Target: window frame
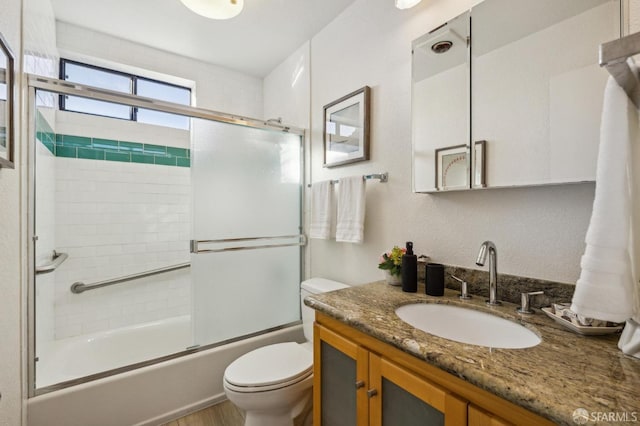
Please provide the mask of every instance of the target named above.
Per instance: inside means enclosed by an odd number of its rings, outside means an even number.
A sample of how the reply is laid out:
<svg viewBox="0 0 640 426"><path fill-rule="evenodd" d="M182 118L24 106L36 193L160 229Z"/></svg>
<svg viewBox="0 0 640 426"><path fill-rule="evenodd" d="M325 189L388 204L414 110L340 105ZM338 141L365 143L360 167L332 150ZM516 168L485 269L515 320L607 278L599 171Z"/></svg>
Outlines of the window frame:
<svg viewBox="0 0 640 426"><path fill-rule="evenodd" d="M66 65L70 64L120 76L128 77L131 81L129 94L137 96L138 80L143 80L149 82L186 90L189 94L189 103L184 105L191 106L192 94L192 88L160 80L108 68L65 58L60 58L59 65L59 76L60 80L67 81L66 74ZM70 110L66 108L66 96L62 95L59 98L59 110L104 117L124 120L138 122L138 107L130 107L129 119L94 113L83 111Z"/></svg>

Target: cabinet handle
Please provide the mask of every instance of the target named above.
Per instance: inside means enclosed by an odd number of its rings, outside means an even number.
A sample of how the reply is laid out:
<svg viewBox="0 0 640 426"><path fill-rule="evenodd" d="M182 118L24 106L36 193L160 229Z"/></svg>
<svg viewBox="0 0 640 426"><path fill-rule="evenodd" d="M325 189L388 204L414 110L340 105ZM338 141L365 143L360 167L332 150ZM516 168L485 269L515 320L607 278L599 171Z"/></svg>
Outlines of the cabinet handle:
<svg viewBox="0 0 640 426"><path fill-rule="evenodd" d="M378 394L378 391L375 389L369 389L367 392L368 397L370 398Z"/></svg>
<svg viewBox="0 0 640 426"><path fill-rule="evenodd" d="M364 387L365 386L365 382L361 380L360 380L355 383L356 390L357 389L359 389Z"/></svg>

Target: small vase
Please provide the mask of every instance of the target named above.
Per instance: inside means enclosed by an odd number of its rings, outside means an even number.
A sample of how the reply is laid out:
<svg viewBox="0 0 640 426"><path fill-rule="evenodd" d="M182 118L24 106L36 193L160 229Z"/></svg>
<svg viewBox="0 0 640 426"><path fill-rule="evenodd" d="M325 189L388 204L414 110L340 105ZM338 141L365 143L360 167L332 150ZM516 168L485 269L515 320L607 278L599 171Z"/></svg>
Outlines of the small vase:
<svg viewBox="0 0 640 426"><path fill-rule="evenodd" d="M393 275L387 270L384 271L385 275L385 279L387 283L387 284L395 286L400 286L402 282L401 280L401 276L399 275Z"/></svg>

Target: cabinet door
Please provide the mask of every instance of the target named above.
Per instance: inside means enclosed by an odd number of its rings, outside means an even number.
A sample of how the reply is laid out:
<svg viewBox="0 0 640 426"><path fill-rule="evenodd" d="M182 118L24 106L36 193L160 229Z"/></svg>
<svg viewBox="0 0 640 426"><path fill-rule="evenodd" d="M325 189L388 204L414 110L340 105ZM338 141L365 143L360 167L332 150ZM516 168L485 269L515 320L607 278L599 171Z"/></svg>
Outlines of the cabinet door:
<svg viewBox="0 0 640 426"><path fill-rule="evenodd" d="M368 352L360 346L329 330L316 324L314 330L314 425L329 426L364 426L368 424L367 396L366 392L368 388Z"/></svg>
<svg viewBox="0 0 640 426"><path fill-rule="evenodd" d="M475 406L469 405L468 417L469 421L469 426L511 426L512 424Z"/></svg>
<svg viewBox="0 0 640 426"><path fill-rule="evenodd" d="M467 402L449 393L443 389L374 354L370 354L369 360L371 388L368 393L372 394L369 400L369 415L373 426L386 426L401 425L405 426L422 425L462 426L467 424Z"/></svg>

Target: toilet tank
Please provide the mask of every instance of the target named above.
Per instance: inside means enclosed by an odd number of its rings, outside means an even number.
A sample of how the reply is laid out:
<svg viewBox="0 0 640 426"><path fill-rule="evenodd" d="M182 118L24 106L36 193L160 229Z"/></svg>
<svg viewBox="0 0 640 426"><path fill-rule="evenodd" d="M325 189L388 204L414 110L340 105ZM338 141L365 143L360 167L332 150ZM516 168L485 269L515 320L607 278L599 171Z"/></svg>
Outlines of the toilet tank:
<svg viewBox="0 0 640 426"><path fill-rule="evenodd" d="M315 310L309 307L304 304L304 298L309 295L314 294L318 294L345 288L350 287L343 283L322 278L312 278L301 283L301 306L303 326L305 338L308 342L313 342L313 325L315 313Z"/></svg>

